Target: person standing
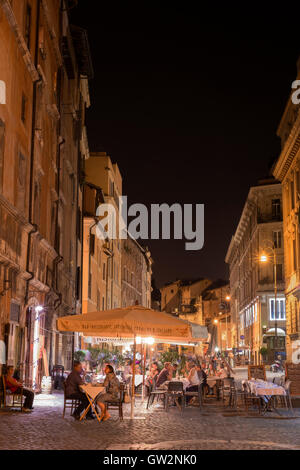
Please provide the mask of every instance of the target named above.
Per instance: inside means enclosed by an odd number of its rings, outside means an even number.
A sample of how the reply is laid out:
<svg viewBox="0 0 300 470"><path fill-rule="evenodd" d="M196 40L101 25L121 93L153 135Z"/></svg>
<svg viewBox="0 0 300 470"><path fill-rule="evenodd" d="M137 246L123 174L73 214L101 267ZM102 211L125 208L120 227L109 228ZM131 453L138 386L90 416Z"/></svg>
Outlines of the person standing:
<svg viewBox="0 0 300 470"><path fill-rule="evenodd" d="M21 393L25 396L25 400L24 405L22 409L22 411L27 412L31 412L33 409L34 392L26 388L22 388L23 386L24 385L13 377L14 371L14 367L12 366L8 366L7 368L7 372L5 376L5 381L6 389L10 390L12 393L21 394Z"/></svg>

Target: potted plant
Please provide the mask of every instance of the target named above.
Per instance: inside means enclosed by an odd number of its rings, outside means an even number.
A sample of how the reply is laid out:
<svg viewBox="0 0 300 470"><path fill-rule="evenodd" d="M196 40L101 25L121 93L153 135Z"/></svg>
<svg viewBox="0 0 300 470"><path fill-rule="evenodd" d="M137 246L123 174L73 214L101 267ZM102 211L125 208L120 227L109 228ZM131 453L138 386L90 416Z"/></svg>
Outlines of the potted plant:
<svg viewBox="0 0 300 470"><path fill-rule="evenodd" d="M259 351L261 356L262 356L263 360L263 364L266 360L266 358L268 353L268 349L265 347L261 347Z"/></svg>
<svg viewBox="0 0 300 470"><path fill-rule="evenodd" d="M74 360L81 362L85 359L86 355L86 353L85 352L81 350L78 350L74 352Z"/></svg>

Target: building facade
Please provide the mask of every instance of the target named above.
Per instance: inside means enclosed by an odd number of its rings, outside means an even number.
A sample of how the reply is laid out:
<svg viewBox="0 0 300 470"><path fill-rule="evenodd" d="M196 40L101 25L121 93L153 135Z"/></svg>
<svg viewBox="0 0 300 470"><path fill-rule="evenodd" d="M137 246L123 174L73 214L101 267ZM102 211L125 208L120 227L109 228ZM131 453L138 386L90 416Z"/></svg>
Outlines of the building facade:
<svg viewBox="0 0 300 470"><path fill-rule="evenodd" d="M128 234L128 238L121 240L122 252L122 308L136 304L151 308L151 289L152 261L150 252L147 248L143 248L139 243Z"/></svg>
<svg viewBox="0 0 300 470"><path fill-rule="evenodd" d="M293 354L293 342L296 346L295 353L298 348L295 342L300 340L300 320L299 316L300 306L300 239L299 235L300 231L299 225L300 221L299 213L300 199L300 104L294 103L291 95L288 101L276 134L281 138L281 152L273 168L274 177L280 181L282 185L283 215L283 232L285 255L285 275L286 281L285 285L286 303L286 326L287 334L286 338L287 358L291 362ZM297 79L300 80L300 58L297 64Z"/></svg>
<svg viewBox="0 0 300 470"><path fill-rule="evenodd" d="M119 226L119 198L122 194L122 178L117 163L112 163L111 158L104 152L90 153L90 158L86 161L85 172L85 181L94 185L101 189L103 194L105 204L111 204L114 208L116 216L116 229L118 232ZM107 259L103 259L102 266L103 274L107 284L105 300L105 309L111 309L121 307L121 239L110 237L106 242L106 247ZM106 228L108 232L108 226Z"/></svg>
<svg viewBox="0 0 300 470"><path fill-rule="evenodd" d="M38 391L43 376L48 375L53 364L62 364L68 370L71 366L73 347L73 335L61 334L56 330L56 320L58 316L81 311L81 290L82 198L81 175L84 159L89 157L85 128L85 110L89 103L88 80L92 75L92 70L87 39L85 31L71 26L69 22L67 1L47 0L14 1L0 0L0 80L5 84L6 98L0 105L0 195L1 227L0 282L2 293L0 303L1 326L0 339L5 341L8 363L19 369L21 377Z"/></svg>
<svg viewBox="0 0 300 470"><path fill-rule="evenodd" d="M275 180L271 178L260 181L257 186L251 188L248 195L238 226L228 249L225 261L229 264L230 280L230 298L233 329L233 345L238 352L243 354L250 363L259 364L263 359L260 353L262 346L268 350L267 357L270 361L274 360L276 351L285 354L285 336L286 320L284 286L284 254L282 224L282 206L281 185ZM264 252L267 256L267 263L261 263L261 256ZM275 285L277 289L277 302L275 307ZM276 271L274 267L274 259L276 263Z"/></svg>
<svg viewBox="0 0 300 470"><path fill-rule="evenodd" d="M167 284L160 289L161 295L161 310L171 313L181 318L207 327L209 335L207 341L202 343L201 347L196 349L198 354L210 354L219 351L225 351L231 349L232 344L231 335L231 324L230 307L229 302L225 300L229 293L228 281L219 280L213 282L205 277L197 280L178 280Z"/></svg>

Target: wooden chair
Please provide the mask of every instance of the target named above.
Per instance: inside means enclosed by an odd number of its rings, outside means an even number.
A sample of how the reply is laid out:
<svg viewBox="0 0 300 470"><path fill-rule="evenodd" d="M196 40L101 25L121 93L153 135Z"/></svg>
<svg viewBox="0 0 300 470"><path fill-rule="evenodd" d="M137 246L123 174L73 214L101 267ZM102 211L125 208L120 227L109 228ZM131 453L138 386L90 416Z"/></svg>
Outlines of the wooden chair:
<svg viewBox="0 0 300 470"><path fill-rule="evenodd" d="M165 408L168 412L169 398L171 398L176 401L179 398L181 398L181 409L183 412L185 401L184 394L183 383L179 381L171 381L168 383L168 387L166 395L165 404Z"/></svg>
<svg viewBox="0 0 300 470"><path fill-rule="evenodd" d="M198 398L199 406L199 410L201 410L203 405L203 383L200 383L198 386L198 391L192 392L194 391L186 391L184 392L185 406L187 406L187 397L196 397Z"/></svg>
<svg viewBox="0 0 300 470"><path fill-rule="evenodd" d="M249 384L247 382L244 384L245 396L244 394L246 412L248 413L250 404L251 405L257 405L259 414L261 414L262 409L261 405L262 405L261 401L261 397L257 396L252 394L251 391Z"/></svg>
<svg viewBox="0 0 300 470"><path fill-rule="evenodd" d="M252 378L257 379L261 379L265 381L266 381L266 375L265 366L263 365L248 365L248 380L250 380Z"/></svg>
<svg viewBox="0 0 300 470"><path fill-rule="evenodd" d="M70 412L71 416L75 410L79 405L80 404L80 400L74 398L70 398L66 397L66 385L64 381L63 385L64 393L64 401L63 416L64 419L65 415L65 410L67 409L71 409L71 414Z"/></svg>
<svg viewBox="0 0 300 470"><path fill-rule="evenodd" d="M152 385L149 389L149 393L148 397L147 404L146 408L149 409L149 406L153 404L155 398L155 396L158 401L158 399L163 397L165 403L166 405L166 399L167 391L166 389L162 389L156 388L156 380L155 382L154 380Z"/></svg>
<svg viewBox="0 0 300 470"><path fill-rule="evenodd" d="M6 388L5 376L3 375L1 379L2 385L2 402L4 407L15 408L15 407L19 407L22 412L23 406L23 387L21 387L21 393L18 393L12 392ZM8 404L8 398L11 397L12 399L12 403Z"/></svg>
<svg viewBox="0 0 300 470"><path fill-rule="evenodd" d="M225 399L227 398L229 399L228 406L233 406L234 400L235 389L234 384L234 378L230 377L228 377L223 379L220 388L220 390L222 398L223 406L225 403Z"/></svg>
<svg viewBox="0 0 300 470"><path fill-rule="evenodd" d="M107 411L109 408L114 409L118 409L119 411L119 416L120 420L123 420L123 406L125 395L125 385L124 383L120 383L120 396L119 400L115 401L109 401L105 403Z"/></svg>

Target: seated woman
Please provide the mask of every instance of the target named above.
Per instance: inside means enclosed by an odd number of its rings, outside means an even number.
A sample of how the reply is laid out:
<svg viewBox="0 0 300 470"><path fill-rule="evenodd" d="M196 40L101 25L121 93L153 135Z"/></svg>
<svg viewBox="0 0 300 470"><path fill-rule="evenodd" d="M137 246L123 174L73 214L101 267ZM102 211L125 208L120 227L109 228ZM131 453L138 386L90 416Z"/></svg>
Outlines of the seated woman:
<svg viewBox="0 0 300 470"><path fill-rule="evenodd" d="M151 365L151 367L149 373L145 382L147 393L148 396L150 388L156 380L158 376L160 371L159 372L158 364L157 362L153 362Z"/></svg>
<svg viewBox="0 0 300 470"><path fill-rule="evenodd" d="M123 377L126 383L128 383L130 382L130 378L132 374L132 362L134 362L130 359L126 359L126 363L125 364L123 373Z"/></svg>
<svg viewBox="0 0 300 470"><path fill-rule="evenodd" d="M31 412L33 408L34 392L25 388L24 387L22 391L22 383L13 378L14 369L12 365L7 367L7 372L5 376L5 381L6 389L11 391L13 393L21 394L21 391L25 397L25 400L24 405L22 409L24 412Z"/></svg>
<svg viewBox="0 0 300 470"><path fill-rule="evenodd" d="M217 372L217 376L221 378L225 378L229 377L228 371L225 368L224 364L222 363L220 366L219 370Z"/></svg>
<svg viewBox="0 0 300 470"><path fill-rule="evenodd" d="M186 375L190 385L186 388L187 393L188 392L193 392L198 391L198 387L200 383L200 381L195 364L194 363L190 363L189 366L189 373ZM192 398L192 397L188 396L187 399L187 405Z"/></svg>
<svg viewBox="0 0 300 470"><path fill-rule="evenodd" d="M120 385L119 381L115 375L113 367L110 365L106 365L105 370L106 377L103 384L106 388L106 392L98 395L97 400L97 404L101 410L101 414L100 419L104 421L108 420L111 417L106 408L106 402L114 401L118 401L120 396Z"/></svg>

